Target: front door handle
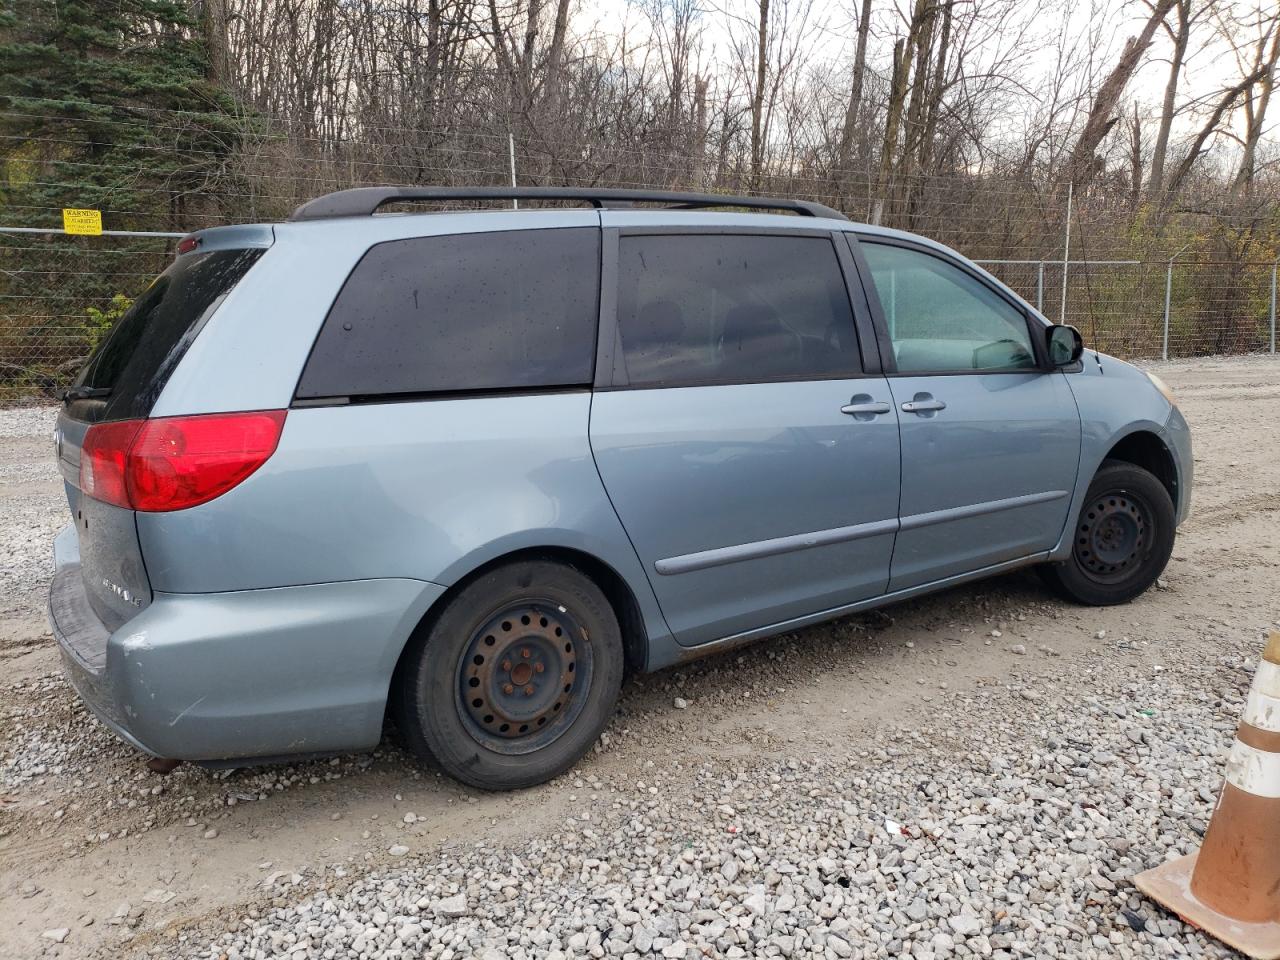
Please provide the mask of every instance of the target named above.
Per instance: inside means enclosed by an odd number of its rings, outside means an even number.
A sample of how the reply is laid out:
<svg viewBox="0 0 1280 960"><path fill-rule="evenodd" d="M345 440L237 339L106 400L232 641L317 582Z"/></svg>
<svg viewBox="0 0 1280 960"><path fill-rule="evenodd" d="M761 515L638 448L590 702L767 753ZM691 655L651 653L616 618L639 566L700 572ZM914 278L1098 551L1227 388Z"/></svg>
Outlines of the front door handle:
<svg viewBox="0 0 1280 960"><path fill-rule="evenodd" d="M945 402L934 398L927 392L916 393L913 400L901 403L901 410L905 412L928 415L946 408Z"/></svg>
<svg viewBox="0 0 1280 960"><path fill-rule="evenodd" d="M876 415L888 413L891 409L891 404L884 402L860 402L843 405L840 409L841 413L853 416L864 415Z"/></svg>

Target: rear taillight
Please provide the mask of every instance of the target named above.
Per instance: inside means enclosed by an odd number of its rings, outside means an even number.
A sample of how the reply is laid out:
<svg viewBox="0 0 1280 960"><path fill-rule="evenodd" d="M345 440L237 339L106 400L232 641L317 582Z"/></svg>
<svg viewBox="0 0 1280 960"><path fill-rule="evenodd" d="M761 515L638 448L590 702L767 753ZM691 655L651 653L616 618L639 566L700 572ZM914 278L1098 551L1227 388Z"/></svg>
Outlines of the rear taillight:
<svg viewBox="0 0 1280 960"><path fill-rule="evenodd" d="M262 466L276 450L286 417L285 410L124 421L93 425L86 434L81 453L80 485L83 492L94 499L139 511L160 512L184 509L212 500L233 488Z"/></svg>
<svg viewBox="0 0 1280 960"><path fill-rule="evenodd" d="M129 506L129 499L125 481L128 453L145 420L130 420L93 425L87 432L82 446L80 464L80 488L84 494L98 500L120 506Z"/></svg>

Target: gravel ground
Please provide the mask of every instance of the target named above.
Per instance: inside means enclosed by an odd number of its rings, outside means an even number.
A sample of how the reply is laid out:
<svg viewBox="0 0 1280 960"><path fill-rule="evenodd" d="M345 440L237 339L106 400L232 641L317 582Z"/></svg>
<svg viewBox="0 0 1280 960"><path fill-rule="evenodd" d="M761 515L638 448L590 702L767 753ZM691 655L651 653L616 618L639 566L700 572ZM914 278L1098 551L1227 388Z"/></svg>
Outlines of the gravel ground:
<svg viewBox="0 0 1280 960"><path fill-rule="evenodd" d="M1189 851L1206 824L1214 793L1221 752L1243 704L1238 698L1221 704L1208 682L1189 688L1143 668L1141 684L1111 666L1115 645L1092 654L1082 673L1094 694L1063 708L1029 709L1042 695L1000 688L954 700L930 726L897 728L881 737L887 745L831 757L696 765L677 787L624 776L584 785L596 801L550 835L516 847L487 845L431 856L409 869L377 872L339 894L326 893L277 910L188 953L211 957L327 956L554 957L578 956L753 957L1139 956L1225 954L1143 902L1127 879L1146 864ZM1214 674L1247 684L1254 663L1225 655ZM1149 705L1178 703L1176 715Z"/></svg>
<svg viewBox="0 0 1280 960"><path fill-rule="evenodd" d="M345 957L1147 957L1232 955L1139 896L1132 874L1195 847L1206 825L1264 632L1278 623L1275 541L1280 532L1280 465L1276 461L1280 361L1251 358L1161 365L1197 433L1197 499L1161 588L1120 609L1088 610L1056 601L1026 572L776 639L732 654L631 682L602 746L574 771L541 788L496 797L465 789L407 761L390 736L374 754L218 774L186 766L161 779L85 714L61 679L37 615L50 538L65 512L49 460L46 412L0 412L0 530L6 534L2 582L10 632L0 638L0 863L0 956Z"/></svg>
<svg viewBox="0 0 1280 960"><path fill-rule="evenodd" d="M25 408L0 411L0 450L5 451L0 463L0 486L14 495L6 496L0 520L0 619L29 617L41 614L44 608L43 590L51 573L51 539L59 528L67 522L58 472L53 457L52 437L55 411L48 408Z"/></svg>

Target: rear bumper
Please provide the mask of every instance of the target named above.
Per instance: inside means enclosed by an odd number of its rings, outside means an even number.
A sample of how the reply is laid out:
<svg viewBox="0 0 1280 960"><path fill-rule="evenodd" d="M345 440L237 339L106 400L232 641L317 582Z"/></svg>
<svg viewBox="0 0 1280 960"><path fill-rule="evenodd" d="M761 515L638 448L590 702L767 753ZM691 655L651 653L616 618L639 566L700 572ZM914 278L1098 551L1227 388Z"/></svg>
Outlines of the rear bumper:
<svg viewBox="0 0 1280 960"><path fill-rule="evenodd" d="M77 562L64 554L50 592L50 619L69 681L92 711L126 741L152 755L183 760L224 760L367 749L378 743L392 673L403 645L424 613L446 588L436 584L406 579L365 580L213 594L156 594L151 604L117 631L110 634L89 608Z"/></svg>

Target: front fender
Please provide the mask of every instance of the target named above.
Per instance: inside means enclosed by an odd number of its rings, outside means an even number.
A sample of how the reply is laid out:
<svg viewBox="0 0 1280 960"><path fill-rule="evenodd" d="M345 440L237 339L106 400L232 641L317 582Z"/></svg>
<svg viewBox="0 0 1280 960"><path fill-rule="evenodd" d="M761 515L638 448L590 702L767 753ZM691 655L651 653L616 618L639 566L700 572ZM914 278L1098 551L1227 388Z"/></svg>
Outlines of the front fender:
<svg viewBox="0 0 1280 960"><path fill-rule="evenodd" d="M1076 485L1062 536L1049 558L1059 562L1071 554L1071 531L1092 479L1110 452L1127 437L1144 432L1154 435L1171 455L1177 475L1176 513L1179 524L1189 512L1192 462L1189 431L1180 413L1156 388L1142 370L1114 358L1089 352L1084 358L1082 371L1065 376L1075 398L1081 421L1081 453Z"/></svg>

